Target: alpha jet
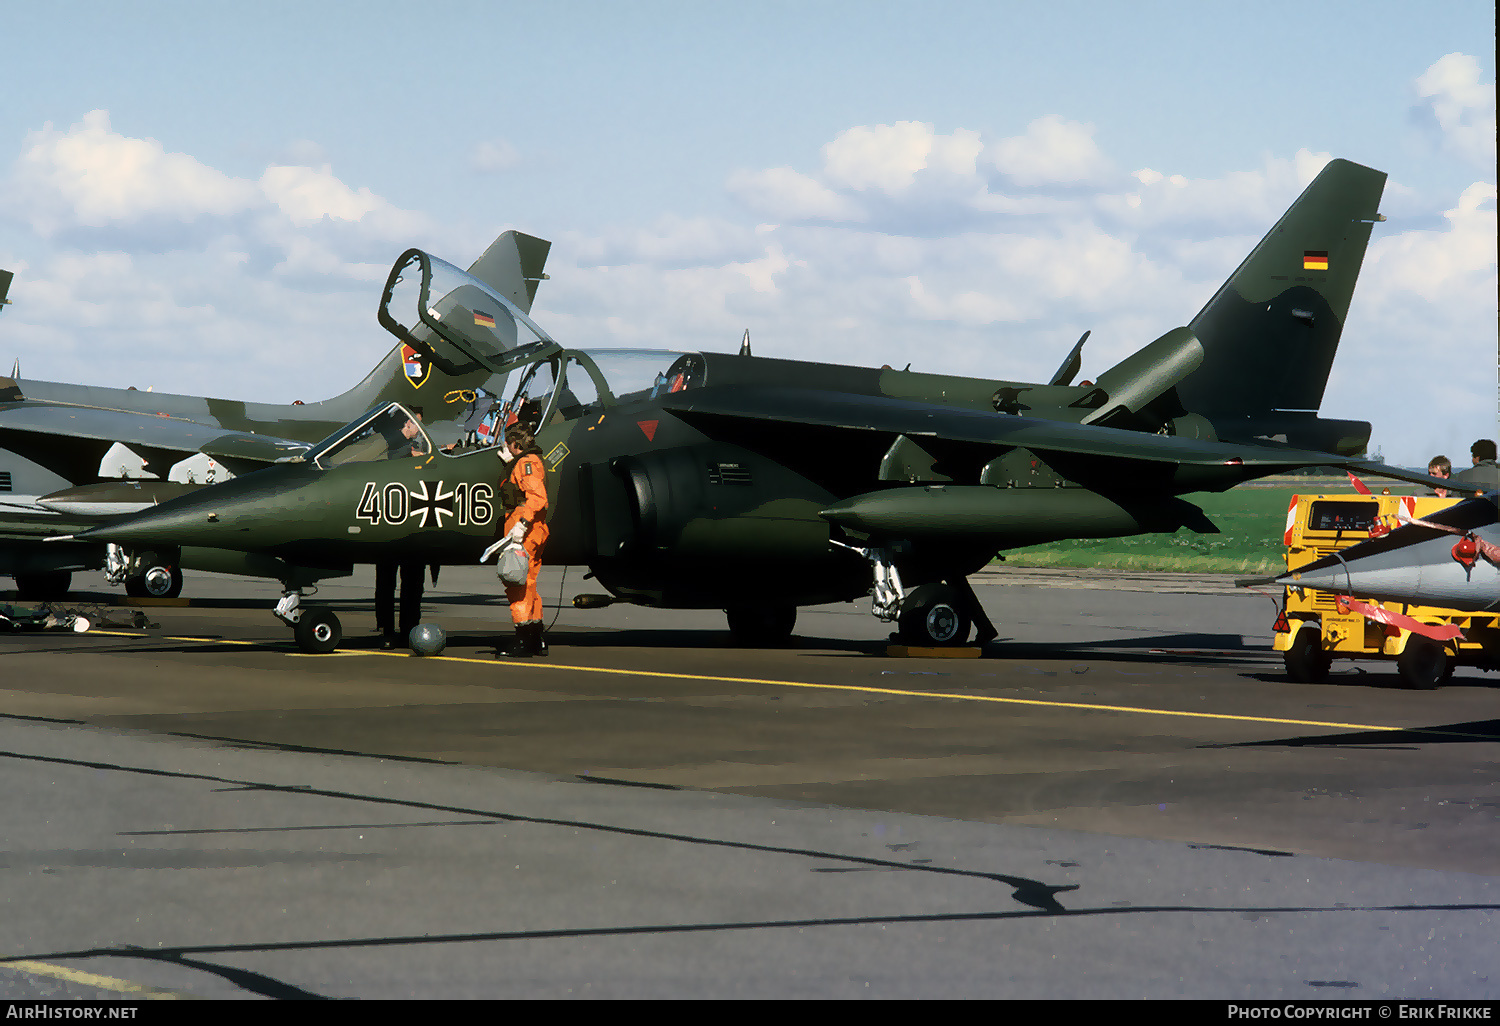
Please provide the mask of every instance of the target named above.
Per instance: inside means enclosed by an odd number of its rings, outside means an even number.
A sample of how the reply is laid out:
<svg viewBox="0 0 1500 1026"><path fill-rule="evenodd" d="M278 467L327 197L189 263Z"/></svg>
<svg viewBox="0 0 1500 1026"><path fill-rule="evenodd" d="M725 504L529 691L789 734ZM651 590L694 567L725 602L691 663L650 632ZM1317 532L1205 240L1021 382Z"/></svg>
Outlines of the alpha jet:
<svg viewBox="0 0 1500 1026"><path fill-rule="evenodd" d="M566 349L514 304L471 276L421 250L408 250L394 264L378 308L380 324L452 376L480 368L517 377L499 419L533 426L549 469L548 564L584 565L608 594L578 597L581 605L620 600L660 607L725 609L732 634L746 643L770 643L790 635L798 606L856 599L874 593L874 611L915 644L960 644L978 623L980 641L996 636L966 579L1004 549L1061 539L1216 529L1183 494L1216 490L1297 467L1330 464L1429 483L1442 482L1355 459L1368 438L1368 423L1320 419L1317 412L1386 176L1346 161L1332 161L1190 324L1170 331L1092 382L1075 385L1077 347L1046 385L854 367L721 353ZM309 651L335 647L341 629L332 613L300 606L299 574L333 574L396 553L434 563L472 562L492 542L498 526L497 483L504 471L493 447L438 449L398 402L353 421L318 445L278 465L80 534L135 549L170 545L233 548L288 566L279 612Z"/></svg>
<svg viewBox="0 0 1500 1026"><path fill-rule="evenodd" d="M73 384L0 377L0 446L74 485L27 502L0 503L0 574L13 574L23 598L59 598L67 592L73 570L103 568L113 583L123 583L129 595L172 597L182 589L182 567L283 577L279 564L248 558L243 551L174 545L138 550L127 558L96 543L41 543L44 537L81 532L103 517L137 511L304 452L354 417L393 400L423 407L427 426L443 443L489 426L487 390L497 393L505 387L485 367L473 367L449 376L417 348L399 343L353 388L328 400L282 405ZM469 272L523 310L531 308L550 247L549 241L507 230L470 266ZM9 283L9 272L0 272L0 299Z"/></svg>

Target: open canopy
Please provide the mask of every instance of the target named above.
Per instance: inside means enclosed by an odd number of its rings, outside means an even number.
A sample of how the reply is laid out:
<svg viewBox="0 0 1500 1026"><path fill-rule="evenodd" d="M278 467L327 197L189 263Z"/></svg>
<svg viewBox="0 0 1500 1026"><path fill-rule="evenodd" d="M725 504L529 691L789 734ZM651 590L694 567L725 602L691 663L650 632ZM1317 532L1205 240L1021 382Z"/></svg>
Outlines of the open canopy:
<svg viewBox="0 0 1500 1026"><path fill-rule="evenodd" d="M387 280L378 315L381 325L402 341L429 356L446 374L459 375L483 368L500 374L516 366L550 354L561 348L528 315L485 283L453 265L417 249L409 249L396 262Z"/></svg>

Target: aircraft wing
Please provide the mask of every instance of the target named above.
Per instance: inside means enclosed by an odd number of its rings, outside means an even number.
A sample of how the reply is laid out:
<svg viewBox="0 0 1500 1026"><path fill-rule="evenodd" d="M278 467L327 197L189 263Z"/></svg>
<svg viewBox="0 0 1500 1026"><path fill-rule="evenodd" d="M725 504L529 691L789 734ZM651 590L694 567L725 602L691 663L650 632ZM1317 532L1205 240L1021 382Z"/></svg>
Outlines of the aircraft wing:
<svg viewBox="0 0 1500 1026"><path fill-rule="evenodd" d="M1439 487L1444 481L1380 464L1316 451L1200 440L898 399L813 390L744 386L732 386L701 391L690 390L667 397L662 406L686 421L705 424L716 419L777 422L849 431L904 435L919 441L925 437L1005 448L1020 448L1081 458L1071 461L1084 467L1101 460L1200 467L1231 466L1262 469L1262 474L1241 474L1241 480L1298 467L1327 465Z"/></svg>
<svg viewBox="0 0 1500 1026"><path fill-rule="evenodd" d="M146 460L152 472L164 476L170 465L199 451L216 458L237 475L280 458L308 451L307 443L255 433L231 431L185 419L94 407L69 405L33 400L0 403L0 447L8 448L72 480L95 475L105 452L116 442L128 446Z"/></svg>

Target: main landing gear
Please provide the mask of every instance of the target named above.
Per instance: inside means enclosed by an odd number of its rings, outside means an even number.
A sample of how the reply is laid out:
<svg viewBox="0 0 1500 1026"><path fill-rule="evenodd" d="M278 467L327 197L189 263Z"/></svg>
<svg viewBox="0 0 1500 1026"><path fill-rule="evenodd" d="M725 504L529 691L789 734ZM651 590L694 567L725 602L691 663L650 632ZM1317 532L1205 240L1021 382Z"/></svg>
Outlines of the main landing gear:
<svg viewBox="0 0 1500 1026"><path fill-rule="evenodd" d="M123 584L128 596L135 598L177 598L183 590L183 576L181 570L175 563L177 555L171 552L161 553L150 551L131 553L118 544L111 543L107 546L104 570L107 581L112 584Z"/></svg>
<svg viewBox="0 0 1500 1026"><path fill-rule="evenodd" d="M958 647L968 642L971 630L976 628L975 643L981 646L999 635L965 577L955 576L946 581L922 584L905 593L891 550L880 548L862 548L833 542L869 558L874 568L872 613L883 620L897 622L899 640L913 647Z"/></svg>
<svg viewBox="0 0 1500 1026"><path fill-rule="evenodd" d="M183 585L183 576L179 567L158 565L147 568L143 573L127 577L124 582L125 589L128 596L136 598L175 598L180 595Z"/></svg>
<svg viewBox="0 0 1500 1026"><path fill-rule="evenodd" d="M275 615L293 629L295 640L302 651L311 654L326 654L335 651L342 638L341 623L333 611L325 607L302 609L300 603L302 595L301 589L287 589L275 608Z"/></svg>

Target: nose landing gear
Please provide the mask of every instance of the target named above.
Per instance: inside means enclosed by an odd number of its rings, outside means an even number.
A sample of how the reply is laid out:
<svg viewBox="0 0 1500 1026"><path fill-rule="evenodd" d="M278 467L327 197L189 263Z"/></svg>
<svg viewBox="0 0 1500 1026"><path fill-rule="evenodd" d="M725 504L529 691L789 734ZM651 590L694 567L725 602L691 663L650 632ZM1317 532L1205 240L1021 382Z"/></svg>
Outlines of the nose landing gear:
<svg viewBox="0 0 1500 1026"><path fill-rule="evenodd" d="M324 607L303 610L300 604L302 593L301 589L287 589L274 610L276 616L292 627L297 644L302 651L311 654L326 654L335 651L342 638L341 623L333 611Z"/></svg>

